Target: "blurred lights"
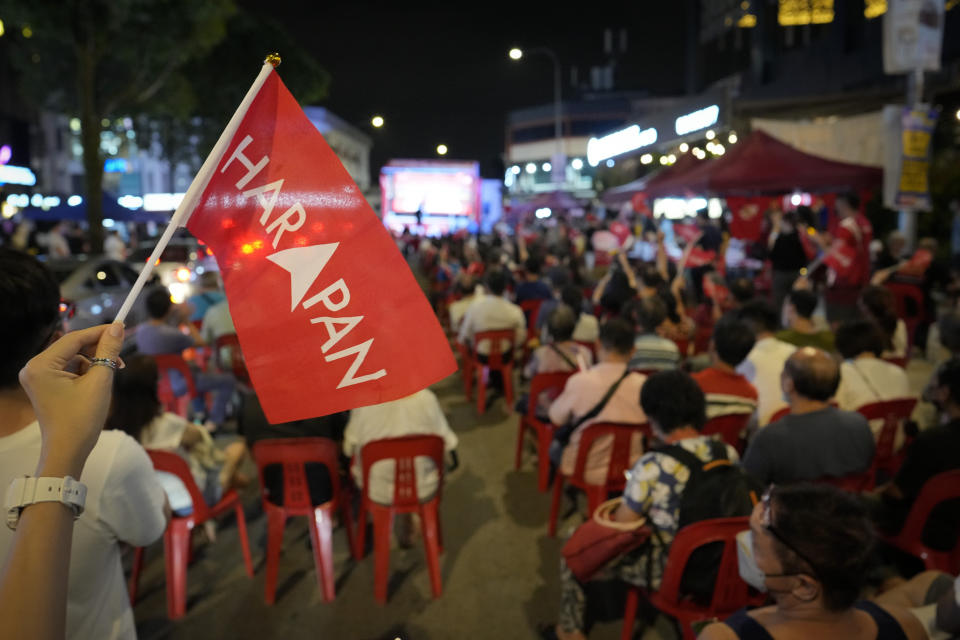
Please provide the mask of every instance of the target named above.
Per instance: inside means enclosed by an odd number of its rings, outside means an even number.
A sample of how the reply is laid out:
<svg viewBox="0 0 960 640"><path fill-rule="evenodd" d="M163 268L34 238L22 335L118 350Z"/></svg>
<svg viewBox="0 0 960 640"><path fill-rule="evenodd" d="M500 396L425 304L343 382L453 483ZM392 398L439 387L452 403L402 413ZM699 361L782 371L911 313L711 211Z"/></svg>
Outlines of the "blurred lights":
<svg viewBox="0 0 960 640"><path fill-rule="evenodd" d="M5 32L4 24L2 20L0 20L0 36L3 36Z"/></svg>
<svg viewBox="0 0 960 640"><path fill-rule="evenodd" d="M790 201L792 205L796 207L801 205L802 201L802 197L800 193L796 193L791 196Z"/></svg>
<svg viewBox="0 0 960 640"><path fill-rule="evenodd" d="M671 154L668 156L668 160L670 164L672 164L676 162L676 158L677 159L675 154Z"/></svg>
<svg viewBox="0 0 960 640"><path fill-rule="evenodd" d="M12 156L12 148L8 145L2 145L0 148L0 166L8 163Z"/></svg>
<svg viewBox="0 0 960 640"><path fill-rule="evenodd" d="M139 209L143 207L144 202L142 197L130 195L126 195L116 199L119 205L132 210Z"/></svg>
<svg viewBox="0 0 960 640"><path fill-rule="evenodd" d="M176 282L169 285L169 288L171 296L171 301L175 304L180 304L185 301L189 292L189 285L182 283Z"/></svg>
<svg viewBox="0 0 960 640"><path fill-rule="evenodd" d="M437 154L443 156L441 155L446 155L448 151L448 147L444 144L439 144L436 149Z"/></svg>
<svg viewBox="0 0 960 640"><path fill-rule="evenodd" d="M596 166L603 160L653 144L658 140L658 131L654 128L641 130L639 125L633 125L622 130L607 135L601 138L592 138L588 141L587 150L587 161L592 166Z"/></svg>
<svg viewBox="0 0 960 640"><path fill-rule="evenodd" d="M712 105L680 117L675 120L675 130L678 135L683 135L709 127L715 124L719 118L719 105Z"/></svg>
<svg viewBox="0 0 960 640"><path fill-rule="evenodd" d="M517 165L513 165L510 170L513 175L519 175L521 172L521 168Z"/></svg>
<svg viewBox="0 0 960 640"><path fill-rule="evenodd" d="M9 202L0 203L0 213L3 219L8 219L14 216L18 211L18 207L17 207Z"/></svg>
<svg viewBox="0 0 960 640"><path fill-rule="evenodd" d="M645 154L641 156L640 160L642 164L646 165L651 164L653 160L653 156L650 154Z"/></svg>
<svg viewBox="0 0 960 640"><path fill-rule="evenodd" d="M741 28L753 28L757 25L757 20L756 15L747 13L742 16L737 22L737 26Z"/></svg>
<svg viewBox="0 0 960 640"><path fill-rule="evenodd" d="M736 133L735 132L731 132L728 137L728 140L729 144L736 144L738 141L738 137Z"/></svg>
<svg viewBox="0 0 960 640"><path fill-rule="evenodd" d="M536 218L541 219L549 218L552 214L552 210L549 208L543 207L545 208L540 208L536 210L535 214Z"/></svg>
<svg viewBox="0 0 960 640"><path fill-rule="evenodd" d="M113 228L115 224L115 220L108 218L107 218L102 221L102 226L106 228ZM159 259L157 262L158 262L159 265Z"/></svg>
<svg viewBox="0 0 960 640"><path fill-rule="evenodd" d="M721 144L717 143L719 144L714 145L714 149L713 152L717 155L723 155L725 152L725 147Z"/></svg>
<svg viewBox="0 0 960 640"><path fill-rule="evenodd" d="M513 60L520 60L523 56L523 51L517 47L510 49L508 56Z"/></svg>
<svg viewBox="0 0 960 640"><path fill-rule="evenodd" d="M43 196L40 194L34 194L30 199L30 204L35 207L41 207L43 202Z"/></svg>
<svg viewBox="0 0 960 640"><path fill-rule="evenodd" d="M542 171L546 172L550 172L552 171L552 167L551 163L547 162L544 162L541 166Z"/></svg>
<svg viewBox="0 0 960 640"><path fill-rule="evenodd" d="M689 145L686 143L682 143L679 145L679 149L681 153L686 153L689 149Z"/></svg>
<svg viewBox="0 0 960 640"><path fill-rule="evenodd" d="M615 166L615 161L612 159L608 159L605 164L609 168L611 168Z"/></svg>
<svg viewBox="0 0 960 640"><path fill-rule="evenodd" d="M103 128L106 128L110 126L110 120L106 118L101 119L101 124Z"/></svg>
<svg viewBox="0 0 960 640"><path fill-rule="evenodd" d="M75 117L70 119L69 124L70 129L75 133L79 133L81 130L81 121Z"/></svg>
<svg viewBox="0 0 960 640"><path fill-rule="evenodd" d="M191 277L191 273L189 269L185 267L181 267L176 270L176 277L178 281L183 282L189 282Z"/></svg>
<svg viewBox="0 0 960 640"><path fill-rule="evenodd" d="M96 278L101 281L105 280L107 276L106 272L102 271L98 271L96 275Z"/></svg>
<svg viewBox="0 0 960 640"><path fill-rule="evenodd" d="M371 124L376 128L381 128L384 124L384 118L378 115L376 115L371 120Z"/></svg>
<svg viewBox="0 0 960 640"><path fill-rule="evenodd" d="M67 204L71 207L80 205L83 201L82 197L78 195L71 195L67 200Z"/></svg>
<svg viewBox="0 0 960 640"><path fill-rule="evenodd" d="M525 169L528 174L533 174L536 172L537 168L535 163L530 162L526 164Z"/></svg>
<svg viewBox="0 0 960 640"><path fill-rule="evenodd" d="M578 158L574 158L571 163L571 167L575 170L580 171L583 167L583 163L582 159Z"/></svg>
<svg viewBox="0 0 960 640"><path fill-rule="evenodd" d="M705 134L706 139L708 140L712 140L716 137L716 133L712 130L708 130Z"/></svg>
<svg viewBox="0 0 960 640"><path fill-rule="evenodd" d="M665 156L661 156L659 160L660 164L664 166L666 166L668 162L668 158Z"/></svg>
<svg viewBox="0 0 960 640"><path fill-rule="evenodd" d="M957 120L960 121L960 110L959 108L955 115Z"/></svg>
<svg viewBox="0 0 960 640"><path fill-rule="evenodd" d="M21 32L24 38L28 39L32 37L33 36L33 32L32 28L28 25L23 27Z"/></svg>
<svg viewBox="0 0 960 640"><path fill-rule="evenodd" d="M865 18L872 19L883 15L887 10L887 0L866 0L865 4L864 13Z"/></svg>

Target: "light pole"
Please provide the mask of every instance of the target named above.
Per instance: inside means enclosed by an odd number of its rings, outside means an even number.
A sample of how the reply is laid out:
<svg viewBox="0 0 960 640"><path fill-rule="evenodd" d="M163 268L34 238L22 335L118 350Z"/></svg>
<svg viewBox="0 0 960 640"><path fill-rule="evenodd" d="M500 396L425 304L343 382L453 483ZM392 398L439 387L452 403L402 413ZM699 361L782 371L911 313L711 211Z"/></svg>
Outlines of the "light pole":
<svg viewBox="0 0 960 640"><path fill-rule="evenodd" d="M555 183L561 183L565 181L566 159L563 146L562 117L562 98L561 65L558 57L552 49L545 47L535 47L525 51L519 48L514 48L509 51L509 57L515 61L521 60L525 54L543 54L550 58L554 66L554 117L555 153L552 162L552 178Z"/></svg>

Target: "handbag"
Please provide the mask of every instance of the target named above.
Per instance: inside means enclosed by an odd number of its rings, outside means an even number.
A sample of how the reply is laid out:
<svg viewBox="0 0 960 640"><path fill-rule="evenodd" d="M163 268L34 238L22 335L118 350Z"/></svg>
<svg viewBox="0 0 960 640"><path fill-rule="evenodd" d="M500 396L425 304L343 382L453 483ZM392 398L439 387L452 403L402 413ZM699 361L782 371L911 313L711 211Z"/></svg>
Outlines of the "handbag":
<svg viewBox="0 0 960 640"><path fill-rule="evenodd" d="M613 519L613 515L624 499L619 497L607 501L598 506L590 520L580 525L563 547L562 554L567 565L579 582L586 582L602 568L614 560L646 544L652 533L646 522L645 517L633 522L618 522Z"/></svg>

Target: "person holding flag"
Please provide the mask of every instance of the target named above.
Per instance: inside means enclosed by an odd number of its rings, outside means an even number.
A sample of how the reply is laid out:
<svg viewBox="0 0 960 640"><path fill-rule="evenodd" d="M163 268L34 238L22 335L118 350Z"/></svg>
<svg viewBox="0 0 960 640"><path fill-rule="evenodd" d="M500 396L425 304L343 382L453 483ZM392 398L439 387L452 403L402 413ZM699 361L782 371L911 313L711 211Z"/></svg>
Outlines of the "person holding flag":
<svg viewBox="0 0 960 640"><path fill-rule="evenodd" d="M839 220L832 244L823 248L826 252L823 262L829 269L832 277L828 279L829 287L825 294L826 307L828 320L832 323L854 318L856 311L856 302L860 291L870 280L870 254L869 247L873 237L872 225L860 210L860 200L854 193L846 193L836 196L836 210Z"/></svg>

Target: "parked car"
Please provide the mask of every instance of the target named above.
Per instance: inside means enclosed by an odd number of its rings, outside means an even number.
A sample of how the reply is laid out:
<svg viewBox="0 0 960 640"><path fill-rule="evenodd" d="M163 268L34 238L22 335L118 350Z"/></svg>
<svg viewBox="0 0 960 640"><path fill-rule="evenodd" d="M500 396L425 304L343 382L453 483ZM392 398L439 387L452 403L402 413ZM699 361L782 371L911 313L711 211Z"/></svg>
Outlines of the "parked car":
<svg viewBox="0 0 960 640"><path fill-rule="evenodd" d="M153 267L159 282L168 287L174 302L179 304L198 292L197 279L206 271L214 271L218 269L211 250L194 238L189 236L173 237ZM153 242L139 244L131 253L128 259L129 264L139 272L150 258L157 242Z"/></svg>
<svg viewBox="0 0 960 640"><path fill-rule="evenodd" d="M76 258L50 261L46 263L60 282L62 309L67 315L66 322L69 330L82 329L99 324L111 322L116 316L139 274L127 264L101 256L89 256L82 259ZM146 319L145 307L141 296L131 309L125 324L132 327ZM158 282L152 279L151 283Z"/></svg>

